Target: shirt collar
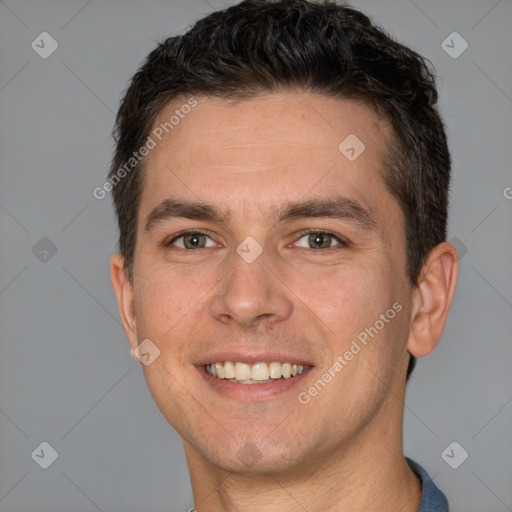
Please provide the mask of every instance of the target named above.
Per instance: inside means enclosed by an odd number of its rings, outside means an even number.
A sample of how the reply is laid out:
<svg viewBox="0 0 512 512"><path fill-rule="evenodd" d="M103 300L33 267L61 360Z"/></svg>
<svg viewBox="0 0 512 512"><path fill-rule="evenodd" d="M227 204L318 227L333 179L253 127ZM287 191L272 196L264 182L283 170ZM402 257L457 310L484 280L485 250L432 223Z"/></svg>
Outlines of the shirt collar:
<svg viewBox="0 0 512 512"><path fill-rule="evenodd" d="M446 497L434 483L425 469L421 465L406 457L406 461L422 483L423 489L420 505L418 512L449 512L449 505Z"/></svg>

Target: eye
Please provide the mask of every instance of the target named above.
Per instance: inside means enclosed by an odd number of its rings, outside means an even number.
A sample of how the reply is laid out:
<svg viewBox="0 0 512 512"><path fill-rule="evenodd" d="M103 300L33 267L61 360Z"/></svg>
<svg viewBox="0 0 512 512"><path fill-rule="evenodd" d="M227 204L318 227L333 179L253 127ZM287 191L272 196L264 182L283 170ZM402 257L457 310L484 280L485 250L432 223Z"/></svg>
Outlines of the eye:
<svg viewBox="0 0 512 512"><path fill-rule="evenodd" d="M190 232L182 233L174 238L170 241L165 244L167 246L174 246L183 249L200 249L208 247L213 247L217 245L209 236L204 233L196 231Z"/></svg>
<svg viewBox="0 0 512 512"><path fill-rule="evenodd" d="M340 245L343 246L347 246L348 244L338 237L331 233L322 231L308 231L310 232L303 233L295 245L311 249L328 249L332 247Z"/></svg>

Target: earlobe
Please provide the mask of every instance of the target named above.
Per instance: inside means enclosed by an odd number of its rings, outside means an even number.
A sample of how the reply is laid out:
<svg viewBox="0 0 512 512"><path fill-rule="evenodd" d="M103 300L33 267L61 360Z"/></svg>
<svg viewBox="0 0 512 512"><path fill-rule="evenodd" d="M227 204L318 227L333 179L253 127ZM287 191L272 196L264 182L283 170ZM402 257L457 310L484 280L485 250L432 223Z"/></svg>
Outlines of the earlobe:
<svg viewBox="0 0 512 512"><path fill-rule="evenodd" d="M137 341L136 320L134 311L133 294L133 288L127 277L126 271L124 263L124 259L120 254L116 254L111 258L110 265L110 272L112 285L117 298L118 306L124 329L133 351L138 345Z"/></svg>
<svg viewBox="0 0 512 512"><path fill-rule="evenodd" d="M459 266L456 248L450 242L443 242L435 247L431 252L422 270L418 285L414 291L410 334L407 345L407 349L413 356L422 357L430 353L440 340L455 291Z"/></svg>

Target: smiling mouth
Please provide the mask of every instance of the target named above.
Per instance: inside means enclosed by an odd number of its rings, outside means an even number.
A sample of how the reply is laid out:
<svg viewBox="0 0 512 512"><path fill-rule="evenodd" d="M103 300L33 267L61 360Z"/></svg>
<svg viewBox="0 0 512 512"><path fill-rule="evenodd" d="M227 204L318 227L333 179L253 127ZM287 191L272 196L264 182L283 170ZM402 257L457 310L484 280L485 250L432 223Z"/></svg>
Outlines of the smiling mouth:
<svg viewBox="0 0 512 512"><path fill-rule="evenodd" d="M243 384L261 384L273 382L280 380L292 378L301 374L310 367L296 364L276 362L259 362L254 364L250 364L239 362L226 361L224 362L217 362L205 365L206 373L214 377L236 383Z"/></svg>

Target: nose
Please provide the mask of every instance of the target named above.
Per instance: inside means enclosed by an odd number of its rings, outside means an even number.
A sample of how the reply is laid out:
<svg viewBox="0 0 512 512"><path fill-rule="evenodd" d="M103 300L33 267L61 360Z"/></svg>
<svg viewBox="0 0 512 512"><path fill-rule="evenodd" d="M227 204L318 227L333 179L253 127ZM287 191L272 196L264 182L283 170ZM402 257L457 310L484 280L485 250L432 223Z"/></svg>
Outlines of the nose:
<svg viewBox="0 0 512 512"><path fill-rule="evenodd" d="M230 270L213 296L211 301L210 310L213 317L224 324L233 324L243 327L253 327L261 323L271 325L285 320L290 317L293 311L293 305L287 288L276 269L271 268L264 251L255 261L249 263L236 253L231 254L229 263Z"/></svg>

